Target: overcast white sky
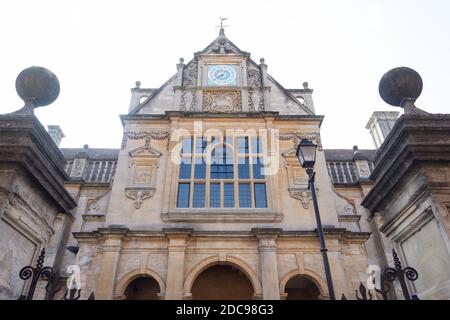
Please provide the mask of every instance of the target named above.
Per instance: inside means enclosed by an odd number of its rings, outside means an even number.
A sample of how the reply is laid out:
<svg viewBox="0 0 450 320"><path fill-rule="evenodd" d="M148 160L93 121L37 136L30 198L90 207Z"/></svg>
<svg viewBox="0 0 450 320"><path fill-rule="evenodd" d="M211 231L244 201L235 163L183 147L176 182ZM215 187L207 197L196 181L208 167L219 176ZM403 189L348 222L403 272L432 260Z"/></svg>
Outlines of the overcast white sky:
<svg viewBox="0 0 450 320"><path fill-rule="evenodd" d="M430 113L450 113L450 0L404 0L276 1L211 0L203 1L143 1L133 0L121 1L79 0L75 1L47 0L32 1L0 1L0 114L17 110L22 104L15 91L15 78L22 69L35 65L46 67L54 72L60 80L61 92L56 102L49 106L37 109L36 115L44 125L57 124L61 126L66 136L60 147L79 147L87 143L91 147L120 147L122 128L118 115L127 113L131 89L137 79L142 82L142 87L159 87L175 73L179 57L191 60L194 52L204 49L218 34L218 16L229 18L226 36L256 61L263 57L267 60L269 73L286 88L300 88L305 80L313 87L316 112L326 116L322 128L322 140L326 148L350 148L355 144L362 148L374 148L365 126L372 112L376 110L399 110L385 104L378 95L378 82L384 72L396 66L410 66L420 73L424 82L424 90L416 105Z"/></svg>

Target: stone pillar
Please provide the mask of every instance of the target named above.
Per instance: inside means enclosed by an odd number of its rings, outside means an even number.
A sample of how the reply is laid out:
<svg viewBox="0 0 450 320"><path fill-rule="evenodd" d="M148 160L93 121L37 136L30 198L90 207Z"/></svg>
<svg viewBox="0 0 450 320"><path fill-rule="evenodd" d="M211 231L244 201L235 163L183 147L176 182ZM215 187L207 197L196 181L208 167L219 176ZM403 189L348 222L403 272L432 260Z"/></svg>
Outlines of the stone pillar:
<svg viewBox="0 0 450 320"><path fill-rule="evenodd" d="M270 95L269 97L270 91L270 87L267 78L267 66L263 57L260 60L260 65L259 65L261 72L261 76L263 95L263 102L264 110L267 111L270 105Z"/></svg>
<svg viewBox="0 0 450 320"><path fill-rule="evenodd" d="M184 282L184 271L186 243L189 236L193 231L192 229L182 228L164 229L163 230L169 240L168 249L168 263L167 268L166 291L165 300L180 300L183 298L184 288L183 290Z"/></svg>
<svg viewBox="0 0 450 320"><path fill-rule="evenodd" d="M48 128L48 132L55 144L59 147L59 146L61 142L62 138L66 137L65 136L60 126L56 125L48 125L47 128Z"/></svg>
<svg viewBox="0 0 450 320"><path fill-rule="evenodd" d="M100 268L101 268L96 286L95 295L96 299L101 300L105 300L112 299L116 277L116 273L122 245L122 237L129 231L125 227L120 229L100 229L100 231L103 235L104 241L102 248L103 255Z"/></svg>
<svg viewBox="0 0 450 320"><path fill-rule="evenodd" d="M180 58L179 61L179 63L177 65L177 73L176 86L182 86L183 78L183 73L185 65L184 64L184 58Z"/></svg>
<svg viewBox="0 0 450 320"><path fill-rule="evenodd" d="M263 296L263 300L280 300L279 282L277 266L277 254L276 239L281 230L282 229L252 229L258 239L258 248L260 253L261 273Z"/></svg>
<svg viewBox="0 0 450 320"><path fill-rule="evenodd" d="M87 167L88 167L89 158L88 153L88 144L84 145L84 150L80 152L75 156L73 164L70 172L69 175L72 180L84 180Z"/></svg>

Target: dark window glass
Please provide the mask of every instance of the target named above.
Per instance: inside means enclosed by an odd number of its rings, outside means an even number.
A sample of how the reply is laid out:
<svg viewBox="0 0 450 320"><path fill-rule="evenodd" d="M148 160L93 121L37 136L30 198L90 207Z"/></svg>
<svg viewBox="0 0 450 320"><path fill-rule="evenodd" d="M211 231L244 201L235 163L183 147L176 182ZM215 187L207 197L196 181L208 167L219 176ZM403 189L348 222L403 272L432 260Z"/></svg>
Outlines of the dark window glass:
<svg viewBox="0 0 450 320"><path fill-rule="evenodd" d="M254 185L255 205L256 208L267 208L266 189L265 183L255 183Z"/></svg>
<svg viewBox="0 0 450 320"><path fill-rule="evenodd" d="M234 184L229 183L225 183L227 184L224 184L224 207L227 208L233 208L234 206Z"/></svg>
<svg viewBox="0 0 450 320"><path fill-rule="evenodd" d="M237 138L238 148L238 153L241 154L248 154L249 150L249 148L248 137L239 137Z"/></svg>
<svg viewBox="0 0 450 320"><path fill-rule="evenodd" d="M190 179L191 175L191 159L189 158L182 158L181 160L180 167L180 171L179 178L182 179Z"/></svg>
<svg viewBox="0 0 450 320"><path fill-rule="evenodd" d="M193 205L193 207L198 208L204 208L205 206L205 184L203 183L194 183Z"/></svg>
<svg viewBox="0 0 450 320"><path fill-rule="evenodd" d="M197 179L205 179L206 177L206 165L205 161L202 156L202 158L196 158L195 161L195 165L194 170L195 170L194 174L194 178Z"/></svg>
<svg viewBox="0 0 450 320"><path fill-rule="evenodd" d="M252 137L252 153L261 153L263 152L262 143L262 139L259 137Z"/></svg>
<svg viewBox="0 0 450 320"><path fill-rule="evenodd" d="M192 153L192 141L191 137L183 137L182 148L182 154L187 154Z"/></svg>
<svg viewBox="0 0 450 320"><path fill-rule="evenodd" d="M248 179L250 178L249 167L249 158L239 158L238 161L238 175L239 179Z"/></svg>
<svg viewBox="0 0 450 320"><path fill-rule="evenodd" d="M220 184L218 183L211 183L210 188L210 207L213 208L219 208L221 204L220 197Z"/></svg>
<svg viewBox="0 0 450 320"><path fill-rule="evenodd" d="M220 146L213 149L211 163L211 179L233 179L233 156L231 148L227 148Z"/></svg>
<svg viewBox="0 0 450 320"><path fill-rule="evenodd" d="M187 208L189 207L190 189L190 184L188 183L179 183L178 188L177 208Z"/></svg>
<svg viewBox="0 0 450 320"><path fill-rule="evenodd" d="M263 179L264 177L264 169L262 161L262 159L258 158L254 158L253 161L253 178L256 179Z"/></svg>
<svg viewBox="0 0 450 320"><path fill-rule="evenodd" d="M202 154L203 153L207 146L207 141L206 137L197 137L196 140L196 151L194 151L198 154Z"/></svg>
<svg viewBox="0 0 450 320"><path fill-rule="evenodd" d="M246 208L252 207L251 206L251 195L250 184L248 183L240 183L239 186L239 207Z"/></svg>

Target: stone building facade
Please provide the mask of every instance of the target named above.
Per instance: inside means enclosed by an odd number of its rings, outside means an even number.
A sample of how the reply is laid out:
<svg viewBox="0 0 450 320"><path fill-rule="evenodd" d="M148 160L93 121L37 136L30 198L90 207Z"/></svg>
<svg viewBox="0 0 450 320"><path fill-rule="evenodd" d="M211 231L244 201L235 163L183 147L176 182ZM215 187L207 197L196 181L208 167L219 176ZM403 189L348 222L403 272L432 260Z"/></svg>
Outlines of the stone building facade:
<svg viewBox="0 0 450 320"><path fill-rule="evenodd" d="M302 89L285 89L267 73L267 66L262 58L258 65L250 58L250 54L239 49L221 32L218 38L186 64L181 60L177 67L177 73L158 89L133 88L129 113L121 116L124 134L120 150L84 149L62 149L67 161L66 171L72 179L65 185L79 204L73 214L75 219L67 246L79 247L78 254L66 251L62 266L80 264L85 296L93 292L98 299L122 299L136 295L139 290L159 299L199 299L218 291L218 297L227 298L241 292L236 298L269 299L302 298L328 298L310 192L307 188L307 178L294 153L299 139L309 138L319 145L316 168L319 203L325 231L336 294L350 296L367 277L368 256L377 264L377 246L370 237L366 210L359 205L364 194L358 182L367 178L372 169L373 151L355 151L368 157L355 160L353 150L323 150L320 135L320 126L324 117L315 114L311 90L305 82ZM230 286L223 290L223 283Z"/></svg>
<svg viewBox="0 0 450 320"><path fill-rule="evenodd" d="M268 74L264 58L257 63L230 41L221 29L219 36L187 64L181 58L173 76L159 88L141 88L139 81L131 91L131 100L128 114L120 116L123 126L123 137L120 149L60 148L65 161L61 169L69 179L62 188L74 201L72 207L68 206L58 221L50 221L51 229L42 242L50 254L49 264L60 272L62 282L79 267L82 300L94 293L97 299L329 299L311 198L306 174L294 154L300 139L310 139L318 145L315 168L317 193L336 296L354 297L355 290L368 279L367 269L369 265L384 267L390 264L391 242L386 234L379 232L383 217L374 210L367 210L361 204L372 188L377 150L340 150L323 148L320 133L323 116L315 114L312 92L305 81L301 89L286 89ZM397 115L383 113L372 116L370 130L379 130L376 142L381 144ZM64 134L58 127L50 127L48 139L52 136L57 146ZM0 251L0 265L8 265L12 258ZM9 298L22 294L26 288L21 284ZM12 278L0 273L0 287ZM385 120L389 122L387 126L379 124ZM54 298L61 299L62 290Z"/></svg>

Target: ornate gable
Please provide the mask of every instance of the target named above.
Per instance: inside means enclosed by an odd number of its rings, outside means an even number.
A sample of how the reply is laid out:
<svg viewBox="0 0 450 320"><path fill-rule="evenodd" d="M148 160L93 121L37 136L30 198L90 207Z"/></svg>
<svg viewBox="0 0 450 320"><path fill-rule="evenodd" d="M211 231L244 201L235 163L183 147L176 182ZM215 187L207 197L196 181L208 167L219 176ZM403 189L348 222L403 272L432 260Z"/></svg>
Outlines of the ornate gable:
<svg viewBox="0 0 450 320"><path fill-rule="evenodd" d="M267 111L275 111L281 114L304 115L313 115L311 89L300 90L296 95L285 89L280 84L267 74L267 66L264 59L260 59L260 64L255 63L247 52L241 50L226 37L222 27L219 36L202 51L195 53L195 57L185 65L182 57L177 65L177 74L138 105L130 108L132 114L163 114L167 111L226 113L247 113ZM133 101L141 101L135 97ZM310 108L307 103L311 104Z"/></svg>

